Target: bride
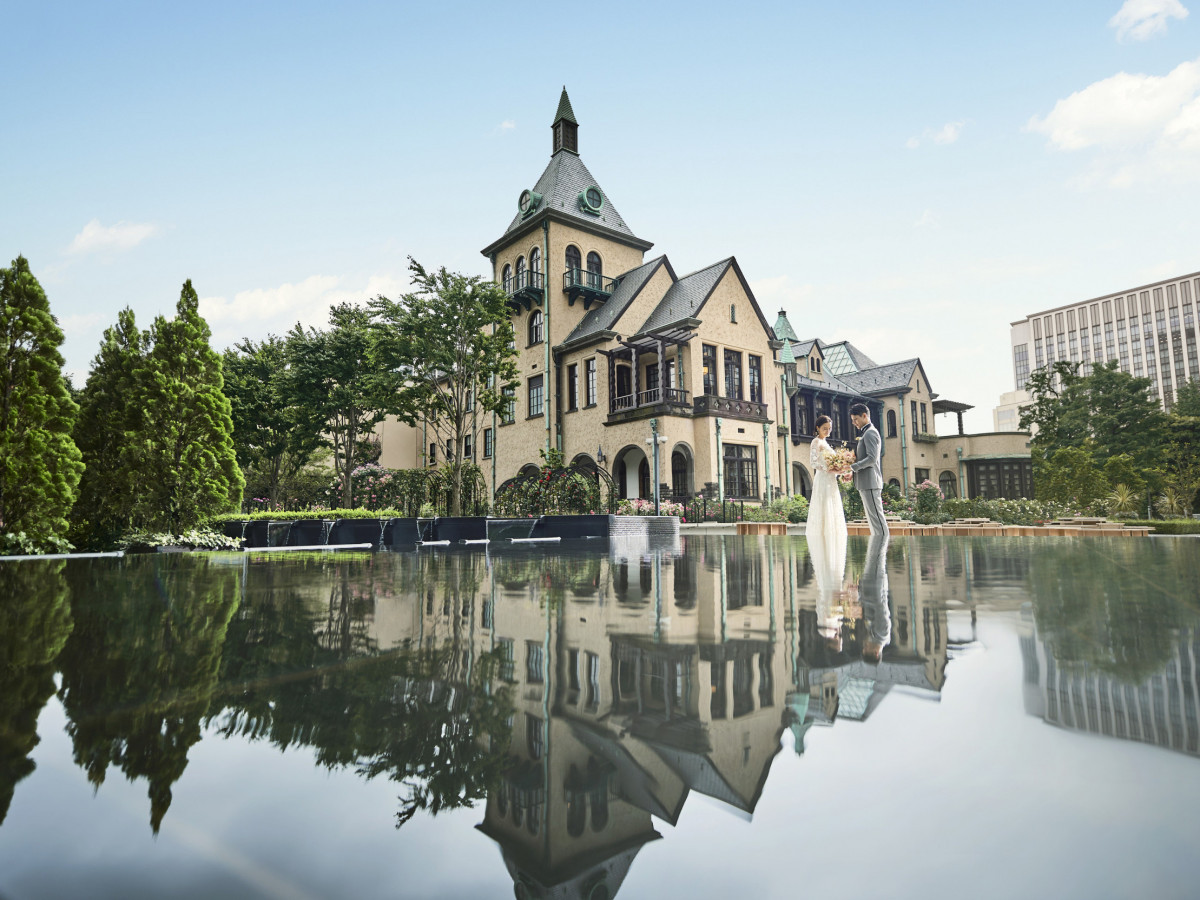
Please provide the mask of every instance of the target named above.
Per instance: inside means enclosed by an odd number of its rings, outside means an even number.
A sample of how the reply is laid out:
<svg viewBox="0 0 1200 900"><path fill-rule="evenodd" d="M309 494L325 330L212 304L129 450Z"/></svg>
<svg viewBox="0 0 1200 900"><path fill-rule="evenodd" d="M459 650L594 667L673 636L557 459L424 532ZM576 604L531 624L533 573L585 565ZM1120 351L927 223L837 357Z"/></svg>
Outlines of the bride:
<svg viewBox="0 0 1200 900"><path fill-rule="evenodd" d="M834 595L842 589L846 559L847 531L840 490L837 481L837 473L830 470L826 455L833 452L826 439L831 431L832 421L827 415L816 418L816 436L810 445L810 462L814 475L806 529L806 538L818 586L818 619L834 618Z"/></svg>

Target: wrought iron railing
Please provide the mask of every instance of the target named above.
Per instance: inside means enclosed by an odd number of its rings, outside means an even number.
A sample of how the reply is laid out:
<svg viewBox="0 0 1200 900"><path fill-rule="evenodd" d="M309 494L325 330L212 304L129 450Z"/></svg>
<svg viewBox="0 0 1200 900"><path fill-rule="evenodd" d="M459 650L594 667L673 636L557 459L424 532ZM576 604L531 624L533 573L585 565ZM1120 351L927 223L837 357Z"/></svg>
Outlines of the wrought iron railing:
<svg viewBox="0 0 1200 900"><path fill-rule="evenodd" d="M565 291L574 288L583 288L605 294L611 294L615 288L616 280L598 273L579 268L569 268L564 272L563 281Z"/></svg>
<svg viewBox="0 0 1200 900"><path fill-rule="evenodd" d="M528 288L539 290L544 289L544 276L541 272L533 271L524 271L513 275L503 281L503 287L506 293L512 296Z"/></svg>

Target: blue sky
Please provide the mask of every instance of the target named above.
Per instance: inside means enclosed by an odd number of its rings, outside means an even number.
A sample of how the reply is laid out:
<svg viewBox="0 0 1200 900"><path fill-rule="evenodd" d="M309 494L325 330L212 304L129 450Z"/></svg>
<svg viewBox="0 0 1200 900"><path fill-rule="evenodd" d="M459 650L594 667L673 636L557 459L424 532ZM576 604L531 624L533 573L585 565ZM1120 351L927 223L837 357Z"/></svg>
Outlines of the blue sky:
<svg viewBox="0 0 1200 900"><path fill-rule="evenodd" d="M1105 2L609 4L256 4L9 3L0 73L0 258L27 256L65 330L67 367L81 384L104 329L129 304L143 325L172 310L184 278L192 278L218 345L324 322L329 303L405 291L407 257L469 273L491 274L479 250L499 235L550 156L550 122L565 83L580 123L580 154L636 234L654 242L681 274L735 254L770 321L784 307L801 336L853 340L880 362L920 355L936 392L978 407L965 417L969 431L991 430L991 408L1012 383L1008 325L1033 311L1200 269L1200 24L1192 0Z"/></svg>

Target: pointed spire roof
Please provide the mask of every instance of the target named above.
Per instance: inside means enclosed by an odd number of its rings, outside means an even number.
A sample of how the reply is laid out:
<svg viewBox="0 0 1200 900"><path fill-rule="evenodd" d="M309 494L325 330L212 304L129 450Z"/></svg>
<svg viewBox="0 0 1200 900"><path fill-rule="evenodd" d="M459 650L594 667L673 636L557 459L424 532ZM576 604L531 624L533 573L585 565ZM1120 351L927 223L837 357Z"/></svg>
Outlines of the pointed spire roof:
<svg viewBox="0 0 1200 900"><path fill-rule="evenodd" d="M652 247L653 243L637 237L628 226L579 156L576 131L578 126L564 86L552 130L554 138L554 152L544 171L528 192L532 198L532 208L519 210L500 237L481 251L486 257L515 236L539 227L547 217L639 249L644 252Z"/></svg>
<svg viewBox="0 0 1200 900"><path fill-rule="evenodd" d="M781 349L779 358L781 363L788 364L793 364L797 361L792 348L792 341L786 338ZM778 329L778 325L775 327Z"/></svg>
<svg viewBox="0 0 1200 900"><path fill-rule="evenodd" d="M799 340L787 317L785 310L781 309L778 314L778 317L773 329L777 338L786 342L794 342Z"/></svg>
<svg viewBox="0 0 1200 900"><path fill-rule="evenodd" d="M557 111L552 126L562 119L574 124L578 124L573 112L565 85L564 85L561 95Z"/></svg>

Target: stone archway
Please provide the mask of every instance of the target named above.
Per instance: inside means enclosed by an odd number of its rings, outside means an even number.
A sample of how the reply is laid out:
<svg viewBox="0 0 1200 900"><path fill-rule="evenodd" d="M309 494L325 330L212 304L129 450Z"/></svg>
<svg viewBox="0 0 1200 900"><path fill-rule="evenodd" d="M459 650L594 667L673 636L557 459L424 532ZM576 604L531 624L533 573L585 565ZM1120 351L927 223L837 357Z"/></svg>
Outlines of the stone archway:
<svg viewBox="0 0 1200 900"><path fill-rule="evenodd" d="M812 484L812 479L806 468L802 464L797 462L792 464L792 489L793 495L799 494L807 498L811 498Z"/></svg>
<svg viewBox="0 0 1200 900"><path fill-rule="evenodd" d="M679 442L673 448L670 455L670 493L673 498L680 499L687 499L695 494L695 472L694 455L690 446L683 442Z"/></svg>
<svg viewBox="0 0 1200 900"><path fill-rule="evenodd" d="M643 462L648 465L649 461L644 451L636 445L626 445L615 457L612 473L618 498L627 499L643 497L642 491L645 471L643 467Z"/></svg>

